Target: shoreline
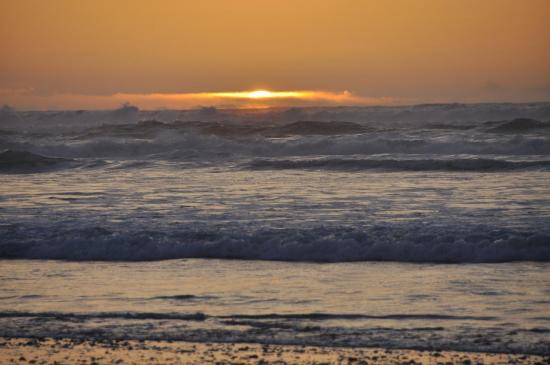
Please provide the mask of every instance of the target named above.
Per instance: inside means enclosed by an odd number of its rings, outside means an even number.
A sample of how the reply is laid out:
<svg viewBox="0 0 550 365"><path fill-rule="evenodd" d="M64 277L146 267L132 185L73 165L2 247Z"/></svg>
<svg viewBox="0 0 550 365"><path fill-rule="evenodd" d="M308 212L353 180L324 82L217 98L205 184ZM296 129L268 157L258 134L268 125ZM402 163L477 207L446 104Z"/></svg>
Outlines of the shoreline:
<svg viewBox="0 0 550 365"><path fill-rule="evenodd" d="M539 355L446 351L427 351L399 349L286 345L274 345L243 343L201 343L176 341L108 340L13 338L0 337L0 364L34 364L38 365L85 364L93 365L108 364L222 364L260 365L275 364L281 365L290 364L354 364L359 365L378 364L550 364L550 355L544 356Z"/></svg>

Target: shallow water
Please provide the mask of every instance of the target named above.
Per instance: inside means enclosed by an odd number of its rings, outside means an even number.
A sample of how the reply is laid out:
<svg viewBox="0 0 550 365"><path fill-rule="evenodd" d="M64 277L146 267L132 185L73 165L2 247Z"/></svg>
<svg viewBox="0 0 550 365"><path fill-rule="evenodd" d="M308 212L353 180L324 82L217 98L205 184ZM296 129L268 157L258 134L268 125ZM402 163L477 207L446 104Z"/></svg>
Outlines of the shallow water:
<svg viewBox="0 0 550 365"><path fill-rule="evenodd" d="M132 263L36 261L2 261L0 268L0 336L30 336L171 339L202 341L241 341L273 343L444 349L509 352L547 353L549 349L550 265L533 263L444 265L385 263L342 263L328 264L192 259Z"/></svg>

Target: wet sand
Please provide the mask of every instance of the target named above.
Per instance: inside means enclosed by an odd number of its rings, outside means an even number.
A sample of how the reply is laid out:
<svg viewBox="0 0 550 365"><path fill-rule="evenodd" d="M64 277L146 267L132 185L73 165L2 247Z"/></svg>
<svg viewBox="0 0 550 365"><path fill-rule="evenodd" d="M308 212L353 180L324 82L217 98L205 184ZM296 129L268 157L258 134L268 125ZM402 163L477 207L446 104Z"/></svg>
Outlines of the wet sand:
<svg viewBox="0 0 550 365"><path fill-rule="evenodd" d="M379 364L550 364L550 356L511 354L475 353L468 352L400 350L376 348L352 348L274 345L223 343L200 343L157 341L132 341L53 339L0 338L0 364L86 364L90 365L109 364L223 364L253 364L257 365L276 364L280 365L291 364L352 364L356 365Z"/></svg>

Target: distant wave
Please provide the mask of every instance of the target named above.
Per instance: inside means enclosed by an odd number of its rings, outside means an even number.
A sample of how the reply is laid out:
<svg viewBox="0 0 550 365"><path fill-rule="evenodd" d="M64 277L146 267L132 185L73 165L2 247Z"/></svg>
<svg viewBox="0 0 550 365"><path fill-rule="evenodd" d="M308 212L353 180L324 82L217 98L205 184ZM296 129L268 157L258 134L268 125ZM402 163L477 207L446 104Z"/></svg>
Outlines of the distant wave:
<svg viewBox="0 0 550 365"><path fill-rule="evenodd" d="M276 137L281 137L297 135L331 135L361 133L370 129L358 123L334 121L329 122L323 121L299 121L281 124L265 123L245 123L190 121L183 121L163 122L156 120L145 120L137 123L125 124L107 124L88 130L83 134L79 135L79 138L102 137L153 137L162 131L169 131L182 133L191 130L205 134L227 137L259 136Z"/></svg>
<svg viewBox="0 0 550 365"><path fill-rule="evenodd" d="M532 119L526 118L518 118L510 121L494 122L486 122L485 125L493 126L488 130L492 132L509 133L517 133L530 132L530 131L550 129L550 122L544 122Z"/></svg>
<svg viewBox="0 0 550 365"><path fill-rule="evenodd" d="M181 133L166 131L150 138L95 137L83 140L40 138L30 140L22 138L0 138L0 150L25 151L36 155L57 157L68 159L136 159L151 160L216 162L246 158L267 158L280 157L373 155L378 154L475 155L484 159L488 155L498 155L505 156L514 155L521 156L550 155L550 138L502 135L488 139L479 139L454 135L442 136L418 136L396 133L353 134L333 136L321 135L274 139L256 137L238 138L234 139L192 132Z"/></svg>
<svg viewBox="0 0 550 365"><path fill-rule="evenodd" d="M527 118L518 118L513 120L491 121L477 124L449 123L438 123L413 125L409 126L387 124L378 124L372 123L364 124L342 121L319 121L311 120L286 123L271 123L261 122L253 123L186 121L163 122L156 120L148 120L127 124L106 124L87 130L77 137L84 139L95 137L128 137L151 138L164 131L182 133L192 130L203 134L224 137L237 137L254 136L277 137L326 135L340 135L369 133L392 130L403 129L415 130L464 131L501 133L518 134L536 131L550 131L550 123Z"/></svg>
<svg viewBox="0 0 550 365"><path fill-rule="evenodd" d="M143 120L157 120L161 122L184 121L206 121L210 122L227 121L244 121L257 120L264 122L288 123L298 121L345 121L357 123L370 122L381 124L391 124L397 122L428 123L434 124L445 123L464 123L468 124L479 123L489 120L495 121L510 120L516 118L527 118L539 120L550 120L550 103L513 103L459 104L428 104L407 106L335 107L294 108L284 109L279 108L260 110L220 109L208 108L185 110L139 110L129 104L115 110L92 111L88 110L48 111L17 111L10 108L0 108L0 126L15 127L49 129L53 126L67 125L73 128L82 128L109 123L133 123Z"/></svg>
<svg viewBox="0 0 550 365"><path fill-rule="evenodd" d="M469 159L408 159L403 160L393 159L364 159L324 158L325 159L289 160L257 159L245 165L245 167L255 170L311 169L322 170L332 170L353 171L370 170L375 169L379 170L402 171L466 171L481 172L504 171L534 168L550 168L550 160L532 161L511 161L492 159L473 158Z"/></svg>
<svg viewBox="0 0 550 365"><path fill-rule="evenodd" d="M106 261L147 261L186 258L203 258L327 262L372 261L423 262L446 263L534 261L550 262L550 232L540 229L528 231L517 231L498 227L444 224L395 223L364 228L332 227L322 227L298 229L260 229L254 230L233 228L223 229L201 230L191 227L174 231L111 231L101 228L60 229L52 227L34 228L10 225L0 226L0 258L11 259L53 259L83 261L95 260Z"/></svg>

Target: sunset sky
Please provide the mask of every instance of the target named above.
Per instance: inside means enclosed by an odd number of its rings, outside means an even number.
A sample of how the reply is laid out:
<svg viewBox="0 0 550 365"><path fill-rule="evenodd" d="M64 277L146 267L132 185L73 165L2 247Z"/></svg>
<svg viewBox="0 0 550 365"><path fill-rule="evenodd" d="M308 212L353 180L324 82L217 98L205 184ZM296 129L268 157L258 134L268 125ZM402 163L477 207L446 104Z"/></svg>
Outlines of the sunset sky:
<svg viewBox="0 0 550 365"><path fill-rule="evenodd" d="M23 109L110 108L127 101L143 108L188 107L199 105L253 106L258 105L340 105L395 104L429 102L550 101L550 0L441 0L395 1L339 0L335 1L259 0L144 1L2 0L0 4L0 103ZM258 90L278 91L284 94L263 92L249 93Z"/></svg>

